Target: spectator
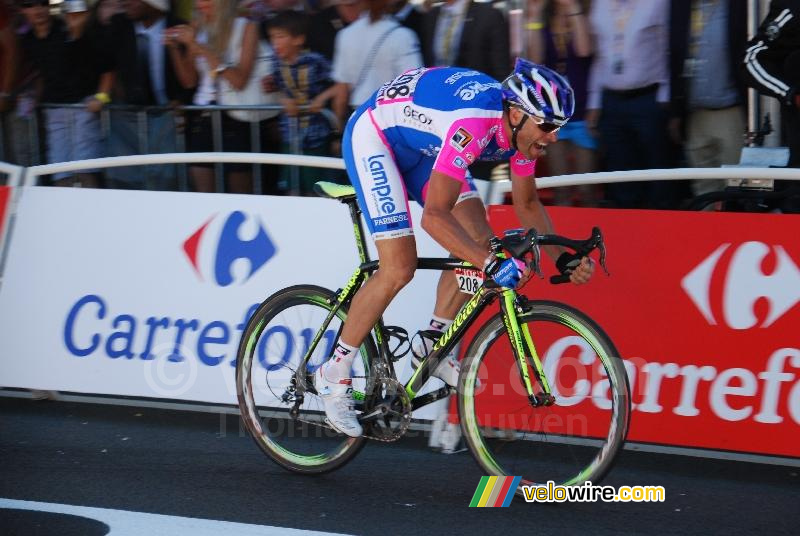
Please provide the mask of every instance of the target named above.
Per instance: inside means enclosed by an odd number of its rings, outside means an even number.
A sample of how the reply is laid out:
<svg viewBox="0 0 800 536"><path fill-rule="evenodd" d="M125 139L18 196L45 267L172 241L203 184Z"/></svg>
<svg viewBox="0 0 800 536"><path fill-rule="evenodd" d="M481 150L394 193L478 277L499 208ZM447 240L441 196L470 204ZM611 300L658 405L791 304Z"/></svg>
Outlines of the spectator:
<svg viewBox="0 0 800 536"><path fill-rule="evenodd" d="M165 33L165 41L176 66L179 79L185 88L197 88L194 97L194 104L203 106L217 104L220 94L220 88L223 83L236 90L243 90L250 81L259 50L259 40L257 24L242 17L237 17L238 4L225 0L196 0L197 17L192 24L176 26ZM187 148L188 152L208 152L214 150L214 132L210 112L200 112L189 115ZM222 130L222 150L234 152L251 152L250 123L233 118L224 112L221 116ZM232 164L225 166L227 177L227 191L234 193L252 193L252 178L248 164ZM201 192L215 192L214 171L212 164L197 164L190 166L190 176L195 190Z"/></svg>
<svg viewBox="0 0 800 536"><path fill-rule="evenodd" d="M169 0L126 0L122 4L125 10L120 12L119 0L103 0L97 7L99 21L115 66L116 78L114 103L144 106L171 106L188 103L192 92L182 87L178 80L173 60L165 49L162 36L166 29L186 22L169 13ZM146 116L146 136L140 139L141 115L134 111L115 111L111 114L110 129L110 153L115 156L178 152L174 114L163 108L159 110L148 110ZM107 173L109 185L116 188L176 189L176 170L175 165L163 165L143 167L111 168Z"/></svg>
<svg viewBox="0 0 800 536"><path fill-rule="evenodd" d="M22 0L22 12L31 29L21 38L22 51L39 75L38 101L48 103L71 104L83 103L84 108L48 108L44 110L46 133L46 150L48 163L98 158L101 154L102 135L98 113L108 101L112 80L110 69L98 62L98 54L86 32L89 15L85 2L72 0L64 2L65 20L51 15L48 0ZM98 187L97 170L88 170L76 174L58 173L53 176L54 184L61 186L75 186Z"/></svg>
<svg viewBox="0 0 800 536"><path fill-rule="evenodd" d="M662 168L667 167L668 153L666 122L669 97L668 46L668 0L594 0L590 16L590 27L595 40L595 58L590 73L586 119L589 129L597 127L609 171ZM678 203L678 187L665 181L657 182L610 183L606 188L607 195L616 206L624 208L648 207L657 208L672 208Z"/></svg>
<svg viewBox="0 0 800 536"><path fill-rule="evenodd" d="M476 70L487 74L497 80L503 80L511 67L511 59L508 26L502 12L487 3L480 3L469 0L446 0L444 5L435 7L424 15L422 47L426 66L458 66Z"/></svg>
<svg viewBox="0 0 800 536"><path fill-rule="evenodd" d="M404 26L415 32L421 44L422 40L423 21L424 15L408 0L391 0L389 10L398 21Z"/></svg>
<svg viewBox="0 0 800 536"><path fill-rule="evenodd" d="M748 44L742 69L748 85L767 95L775 97L781 102L781 115L784 135L790 150L789 167L800 167L800 0L772 0L769 12L762 22L756 35Z"/></svg>
<svg viewBox="0 0 800 536"><path fill-rule="evenodd" d="M357 19L364 8L363 0L333 0L330 6L313 15L311 22L311 28L308 41L308 46L311 50L322 54L329 61L333 61L334 46L337 33Z"/></svg>
<svg viewBox="0 0 800 536"><path fill-rule="evenodd" d="M367 9L359 19L338 33L336 37L332 77L336 84L335 102L334 107L341 124L345 122L348 106L353 109L360 105L385 82L408 70L422 66L422 58L417 37L413 31L400 25L388 12L388 0L366 0Z"/></svg>
<svg viewBox="0 0 800 536"><path fill-rule="evenodd" d="M717 167L739 163L746 128L744 103L746 98L744 86L739 80L739 66L746 42L747 6L745 0L693 0L689 2L671 1L670 32L670 58L671 86L669 132L676 143L683 144L688 164L693 167ZM699 181L692 182L692 191L696 195L725 189L725 181Z"/></svg>
<svg viewBox="0 0 800 536"><path fill-rule="evenodd" d="M575 173L590 173L596 171L596 153L597 143L584 122L586 106L588 75L590 70L593 47L588 25L589 0L528 0L528 22L526 26L528 41L528 56L534 62L548 66L567 78L575 93L576 106L571 121L561 128L558 141L548 146L545 162L549 173L554 176ZM594 206L599 199L594 185L576 187L564 187L555 189L555 204Z"/></svg>
<svg viewBox="0 0 800 536"><path fill-rule="evenodd" d="M5 161L13 162L15 157L13 143L8 141L16 128L14 117L10 112L13 108L13 98L12 94L15 82L18 61L17 38L12 21L11 11L7 3L3 2L0 5L0 115L0 126L2 130L2 146L0 146L0 158Z"/></svg>
<svg viewBox="0 0 800 536"><path fill-rule="evenodd" d="M306 50L305 46L308 24L308 17L296 11L284 11L276 15L269 23L269 32L270 42L278 59L275 70L272 75L282 95L282 104L285 110L281 117L281 133L283 140L282 152L289 153L294 152L290 146L290 118L298 117L298 107L309 105L312 114L299 116L298 123L301 140L301 149L303 153L317 156L330 156L331 127L329 121L323 116L319 112L334 95L333 85L330 75L330 64L321 54ZM300 168L300 188L302 193L312 193L314 181L320 180L320 172L316 168ZM284 167L281 174L280 181L284 190L288 190L289 182L288 168Z"/></svg>
<svg viewBox="0 0 800 536"><path fill-rule="evenodd" d="M17 41L12 22L10 9L6 3L2 2L0 5L0 113L4 113L8 111L12 108L12 97L11 93L15 82L15 77L18 58L17 57Z"/></svg>

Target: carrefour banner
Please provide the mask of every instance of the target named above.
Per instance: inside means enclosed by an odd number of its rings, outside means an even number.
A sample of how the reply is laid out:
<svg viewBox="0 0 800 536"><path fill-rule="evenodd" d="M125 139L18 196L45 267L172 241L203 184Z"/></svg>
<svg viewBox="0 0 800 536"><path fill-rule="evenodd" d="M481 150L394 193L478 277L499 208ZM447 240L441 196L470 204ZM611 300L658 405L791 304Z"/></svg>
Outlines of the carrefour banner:
<svg viewBox="0 0 800 536"><path fill-rule="evenodd" d="M31 187L23 189L0 293L0 384L4 386L227 403L236 403L234 372L237 346L245 323L260 302L275 291L291 285L310 283L333 289L344 287L359 262L347 207L337 202L324 199ZM416 330L424 327L432 312L436 273L421 273L413 285L403 291L387 313L387 322ZM417 243L421 253L438 256L444 253L420 230ZM298 339L293 347L300 348L302 326L287 326L285 331ZM410 365L406 359L398 363L398 374L410 377Z"/></svg>
<svg viewBox="0 0 800 536"><path fill-rule="evenodd" d="M629 440L633 441L800 457L800 314L800 216L778 215L601 210L554 208L550 210L558 233L586 239L594 225L602 227L608 250L609 278L599 270L588 286L554 285L535 279L524 289L530 298L561 300L586 312L605 329L624 358L631 382L633 407ZM585 378L593 378L597 384L577 385L583 389L570 400L571 411L588 415L605 402L603 397L587 396L602 389L603 377L586 370ZM496 232L519 226L511 207L492 207L490 219ZM560 339L538 349L549 361L574 350ZM549 275L555 273L549 262Z"/></svg>

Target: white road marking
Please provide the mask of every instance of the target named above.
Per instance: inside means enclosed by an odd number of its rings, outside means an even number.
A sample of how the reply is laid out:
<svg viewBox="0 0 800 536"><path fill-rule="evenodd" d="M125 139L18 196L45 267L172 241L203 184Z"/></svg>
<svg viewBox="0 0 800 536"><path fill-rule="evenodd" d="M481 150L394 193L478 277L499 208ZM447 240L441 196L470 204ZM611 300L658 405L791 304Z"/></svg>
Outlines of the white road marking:
<svg viewBox="0 0 800 536"><path fill-rule="evenodd" d="M74 515L96 520L110 526L109 536L139 536L143 534L150 536L215 536L224 535L247 536L330 536L336 533L303 530L279 527L164 515L109 509L75 506L60 504L6 499L0 498L0 509L17 509Z"/></svg>

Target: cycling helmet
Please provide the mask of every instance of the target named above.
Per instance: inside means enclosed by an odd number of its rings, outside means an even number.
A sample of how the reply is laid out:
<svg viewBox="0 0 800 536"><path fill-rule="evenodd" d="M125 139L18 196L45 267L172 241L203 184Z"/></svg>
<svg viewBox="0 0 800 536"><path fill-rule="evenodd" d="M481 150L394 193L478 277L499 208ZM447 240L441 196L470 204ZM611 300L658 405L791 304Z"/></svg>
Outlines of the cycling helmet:
<svg viewBox="0 0 800 536"><path fill-rule="evenodd" d="M568 81L554 70L517 57L513 72L502 83L504 100L510 105L519 107L530 116L537 118L539 123L552 123L559 127L564 125L570 118L574 112L575 103L573 91Z"/></svg>

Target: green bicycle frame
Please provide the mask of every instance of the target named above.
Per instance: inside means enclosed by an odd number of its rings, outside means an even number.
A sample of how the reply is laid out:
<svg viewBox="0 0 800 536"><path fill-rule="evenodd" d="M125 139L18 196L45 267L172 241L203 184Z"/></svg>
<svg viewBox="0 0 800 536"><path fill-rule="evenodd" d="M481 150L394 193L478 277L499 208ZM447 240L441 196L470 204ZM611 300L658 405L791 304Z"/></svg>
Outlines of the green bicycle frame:
<svg viewBox="0 0 800 536"><path fill-rule="evenodd" d="M447 387L418 398L417 395L439 365L455 347L475 320L497 297L501 296L501 310L522 382L531 401L535 401L536 391L530 373L529 361L543 394L551 394L551 390L527 325L520 325L517 314L524 312L515 290L487 288L485 284L462 307L449 328L434 345L432 351L420 364L404 387L415 409L445 397L452 391ZM378 261L370 261L360 216L360 211L354 198L343 200L349 209L361 264L354 272L345 286L337 292L335 302L323 305L333 305L310 344L297 371L298 385L305 385L303 374L312 355L330 323L344 305L349 303L363 283L379 266ZM381 361L392 376L396 377L388 344L388 337L381 317L372 330L378 346ZM450 271L459 268L474 268L469 262L451 258L419 258L417 268L444 271ZM364 400L364 393L354 393L354 399Z"/></svg>
<svg viewBox="0 0 800 536"><path fill-rule="evenodd" d="M450 389L442 389L428 395L423 399L414 399L439 365L455 347L478 317L497 297L501 297L501 311L515 357L515 361L528 397L533 400L537 393L535 382L539 383L540 393L551 394L551 390L527 325L519 323L518 314L524 312L517 299L517 292L507 289L489 289L484 286L464 304L449 328L435 344L430 354L422 361L404 387L410 399L415 400L414 409L433 402L450 394ZM349 302L369 275L379 267L377 261L368 261L360 266L353 274L345 287L338 292L336 300L322 325L313 338L298 370L305 370L307 363L330 322L344 304ZM419 258L417 268L447 271L469 266L469 264L452 258ZM373 329L382 359L394 376L383 320L381 318ZM364 393L354 393L357 400L363 399ZM533 366L533 379L530 371Z"/></svg>

